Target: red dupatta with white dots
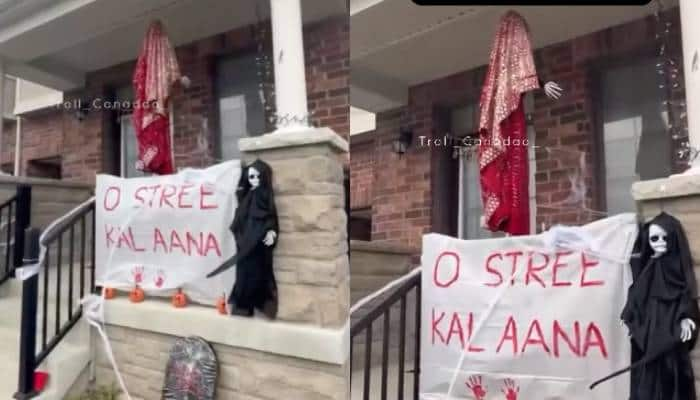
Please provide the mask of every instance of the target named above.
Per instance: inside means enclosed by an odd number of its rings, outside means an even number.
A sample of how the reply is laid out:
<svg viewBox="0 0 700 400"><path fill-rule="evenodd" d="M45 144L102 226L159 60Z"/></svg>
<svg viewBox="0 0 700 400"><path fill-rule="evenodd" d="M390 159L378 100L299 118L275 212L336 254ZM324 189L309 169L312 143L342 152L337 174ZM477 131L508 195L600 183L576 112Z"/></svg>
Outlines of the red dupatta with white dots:
<svg viewBox="0 0 700 400"><path fill-rule="evenodd" d="M490 61L480 100L480 113L479 132L480 140L479 157L481 190L485 222L489 230L507 232L514 235L530 234L529 214L527 138L527 131L522 103L522 95L528 91L539 88L539 84L532 53L527 23L517 12L510 11L501 18L490 56Z"/></svg>
<svg viewBox="0 0 700 400"><path fill-rule="evenodd" d="M132 117L138 143L138 152L139 162L137 168L159 174L170 174L174 172L171 148L169 114L168 103L171 99L173 86L180 80L181 76L175 53L159 21L153 21L149 28L138 58L132 81L134 87L136 103Z"/></svg>

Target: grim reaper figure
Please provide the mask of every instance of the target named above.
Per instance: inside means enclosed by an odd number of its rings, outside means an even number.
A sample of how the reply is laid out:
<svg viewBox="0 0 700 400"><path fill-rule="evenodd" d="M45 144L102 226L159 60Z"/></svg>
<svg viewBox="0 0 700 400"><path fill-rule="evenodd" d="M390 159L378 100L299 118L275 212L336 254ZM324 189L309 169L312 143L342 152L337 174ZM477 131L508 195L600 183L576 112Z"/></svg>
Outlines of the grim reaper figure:
<svg viewBox="0 0 700 400"><path fill-rule="evenodd" d="M278 220L272 187L272 170L268 164L260 159L243 168L236 194L238 203L233 222L230 228L235 238L237 250L236 254L207 276L212 277L236 264L236 280L228 302L231 307L231 313L237 315L252 316L256 308L271 318L275 318L277 311L277 288L273 268L273 251L278 233Z"/></svg>
<svg viewBox="0 0 700 400"><path fill-rule="evenodd" d="M696 400L694 377L689 354L696 342L700 317L697 299L697 287L688 243L680 222L672 216L663 212L643 226L637 240L631 264L634 280L628 291L628 299L620 317L628 327L632 344L632 365L627 368L597 382L593 386L631 369L630 400Z"/></svg>

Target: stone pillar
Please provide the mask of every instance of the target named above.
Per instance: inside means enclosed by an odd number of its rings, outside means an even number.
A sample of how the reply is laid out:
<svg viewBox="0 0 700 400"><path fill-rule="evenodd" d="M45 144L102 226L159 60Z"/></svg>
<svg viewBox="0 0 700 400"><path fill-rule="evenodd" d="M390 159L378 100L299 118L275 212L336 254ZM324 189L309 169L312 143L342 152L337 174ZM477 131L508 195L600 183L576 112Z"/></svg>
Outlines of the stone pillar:
<svg viewBox="0 0 700 400"><path fill-rule="evenodd" d="M700 1L694 0L680 0L680 11L682 34L683 59L686 97L689 141L691 147L695 149L700 149L700 24L697 23L700 18ZM692 163L689 170L684 174L700 174L700 157L697 157Z"/></svg>
<svg viewBox="0 0 700 400"><path fill-rule="evenodd" d="M348 249L342 159L348 151L348 143L329 128L308 128L281 134L273 134L241 139L238 144L245 161L250 162L257 158L269 163L273 172L273 185L280 226L278 241L274 254L274 265L279 291L279 306L278 317L279 321L308 325L309 329L316 328L333 331L343 327L348 338L347 349L341 349L349 354L349 307L350 293ZM349 392L349 386L328 394L329 398L345 391ZM350 374L346 364L342 373Z"/></svg>
<svg viewBox="0 0 700 400"><path fill-rule="evenodd" d="M638 212L644 221L648 221L663 211L667 212L680 220L687 236L695 270L696 278L700 283L700 175L678 175L668 178L637 182L632 187L632 194L638 205ZM696 346L691 355L692 362L696 378L696 388L700 391L700 382L698 378L700 374L700 346Z"/></svg>
<svg viewBox="0 0 700 400"><path fill-rule="evenodd" d="M275 86L276 112L278 117L277 132L303 130L309 126L306 120L308 114L306 84L302 18L300 0L270 0L273 37L273 51Z"/></svg>

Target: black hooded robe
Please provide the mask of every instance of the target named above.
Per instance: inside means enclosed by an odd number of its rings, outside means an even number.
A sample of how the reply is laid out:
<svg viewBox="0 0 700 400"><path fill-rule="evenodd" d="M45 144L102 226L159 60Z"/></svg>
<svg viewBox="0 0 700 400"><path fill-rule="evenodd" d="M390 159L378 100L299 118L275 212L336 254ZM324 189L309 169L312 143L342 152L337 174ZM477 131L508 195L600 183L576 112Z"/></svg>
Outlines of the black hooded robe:
<svg viewBox="0 0 700 400"><path fill-rule="evenodd" d="M697 301L697 288L688 243L680 222L670 215L663 212L641 228L635 247L636 256L631 261L634 280L628 291L628 298L621 317L629 328L632 344L632 362L630 400L696 400L694 379L689 352L694 347L700 327L700 314ZM667 231L667 252L657 258L652 257L653 251L649 244L649 227L653 223ZM690 317L696 324L691 340L681 343L681 321Z"/></svg>
<svg viewBox="0 0 700 400"><path fill-rule="evenodd" d="M242 170L237 192L238 204L230 230L235 237L237 253L207 276L211 277L236 264L236 281L228 300L232 313L252 316L255 308L261 310L270 318L275 318L277 311L277 288L273 268L273 250L277 241L271 246L267 246L262 242L268 231L279 232L277 214L272 187L272 170L268 164L260 160L256 160ZM253 190L248 181L248 168L255 168L260 174L260 185Z"/></svg>

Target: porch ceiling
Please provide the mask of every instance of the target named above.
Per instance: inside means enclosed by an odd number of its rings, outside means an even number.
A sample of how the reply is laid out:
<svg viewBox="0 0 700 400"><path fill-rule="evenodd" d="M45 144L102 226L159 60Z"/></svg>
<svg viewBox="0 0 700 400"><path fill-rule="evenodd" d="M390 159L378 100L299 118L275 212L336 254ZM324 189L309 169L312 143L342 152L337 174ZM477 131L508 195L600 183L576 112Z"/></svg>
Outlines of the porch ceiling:
<svg viewBox="0 0 700 400"><path fill-rule="evenodd" d="M527 19L532 31L533 47L538 48L634 20L653 13L655 5L641 6L583 6L577 7L531 6L506 7L500 6L422 7L405 0L351 0L351 101L353 106L376 112L393 108L406 103L408 87L483 65L487 63L493 35L499 17L509 9L515 9ZM677 6L677 1L666 2L668 6Z"/></svg>
<svg viewBox="0 0 700 400"><path fill-rule="evenodd" d="M264 18L269 13L268 0L88 0L2 0L0 4L0 53L6 60L6 69L8 73L60 90L66 90L82 86L85 73L135 59L148 24L154 17L163 20L170 37L176 46L252 23L257 22L256 7L258 3ZM309 22L346 12L346 0L302 0L304 21Z"/></svg>

